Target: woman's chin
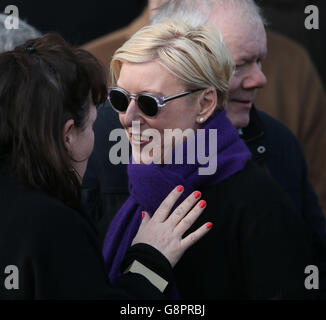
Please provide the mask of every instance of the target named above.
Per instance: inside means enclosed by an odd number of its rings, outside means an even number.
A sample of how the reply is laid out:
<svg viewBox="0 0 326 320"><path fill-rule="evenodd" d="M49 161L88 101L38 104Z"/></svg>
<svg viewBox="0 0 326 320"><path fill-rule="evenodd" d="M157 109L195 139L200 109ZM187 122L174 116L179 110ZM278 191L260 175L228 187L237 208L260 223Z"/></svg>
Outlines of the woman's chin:
<svg viewBox="0 0 326 320"><path fill-rule="evenodd" d="M143 164L148 165L153 163L156 164L162 164L162 161L160 156L158 157L153 157L152 153L149 154L133 153L133 162L137 164Z"/></svg>

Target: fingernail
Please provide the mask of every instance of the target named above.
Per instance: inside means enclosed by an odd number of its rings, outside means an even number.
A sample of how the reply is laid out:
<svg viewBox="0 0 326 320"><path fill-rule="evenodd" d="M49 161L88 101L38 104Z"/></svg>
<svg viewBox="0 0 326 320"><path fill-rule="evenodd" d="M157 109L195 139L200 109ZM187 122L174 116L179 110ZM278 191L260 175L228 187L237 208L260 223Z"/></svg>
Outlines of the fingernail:
<svg viewBox="0 0 326 320"><path fill-rule="evenodd" d="M195 191L194 194L195 199L197 199L201 196L201 192L197 191Z"/></svg>
<svg viewBox="0 0 326 320"><path fill-rule="evenodd" d="M206 228L209 229L214 225L210 222L206 224Z"/></svg>
<svg viewBox="0 0 326 320"><path fill-rule="evenodd" d="M142 218L143 220L146 214L143 210L142 212Z"/></svg>
<svg viewBox="0 0 326 320"><path fill-rule="evenodd" d="M205 200L201 200L199 204L200 208L204 208L206 205L206 201Z"/></svg>
<svg viewBox="0 0 326 320"><path fill-rule="evenodd" d="M182 187L184 186L179 185L177 188L178 193L179 192L182 192L184 188Z"/></svg>

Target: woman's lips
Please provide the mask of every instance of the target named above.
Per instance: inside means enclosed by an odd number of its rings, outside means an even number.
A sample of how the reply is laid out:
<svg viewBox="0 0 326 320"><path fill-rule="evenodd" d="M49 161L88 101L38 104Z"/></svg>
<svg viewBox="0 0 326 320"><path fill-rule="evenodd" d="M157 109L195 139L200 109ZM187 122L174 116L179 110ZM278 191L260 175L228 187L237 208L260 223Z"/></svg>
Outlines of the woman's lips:
<svg viewBox="0 0 326 320"><path fill-rule="evenodd" d="M129 136L130 141L132 144L141 145L143 145L141 146L148 144L151 140L152 142L153 137L146 136L139 134L134 134L130 133Z"/></svg>

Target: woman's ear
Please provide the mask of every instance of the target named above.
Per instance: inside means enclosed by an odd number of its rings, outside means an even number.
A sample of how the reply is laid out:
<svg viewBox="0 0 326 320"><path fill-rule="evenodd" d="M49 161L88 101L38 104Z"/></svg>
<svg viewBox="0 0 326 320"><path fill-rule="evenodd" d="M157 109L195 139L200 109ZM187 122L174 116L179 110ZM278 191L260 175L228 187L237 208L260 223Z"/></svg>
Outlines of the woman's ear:
<svg viewBox="0 0 326 320"><path fill-rule="evenodd" d="M72 118L65 123L63 130L63 138L64 144L67 150L70 151L72 150L72 146L74 142L74 134L75 130L74 121Z"/></svg>
<svg viewBox="0 0 326 320"><path fill-rule="evenodd" d="M218 101L217 93L216 92L215 88L211 87L206 89L200 97L200 110L198 114L197 113L197 117L196 121L200 124L203 124L213 113L216 108Z"/></svg>

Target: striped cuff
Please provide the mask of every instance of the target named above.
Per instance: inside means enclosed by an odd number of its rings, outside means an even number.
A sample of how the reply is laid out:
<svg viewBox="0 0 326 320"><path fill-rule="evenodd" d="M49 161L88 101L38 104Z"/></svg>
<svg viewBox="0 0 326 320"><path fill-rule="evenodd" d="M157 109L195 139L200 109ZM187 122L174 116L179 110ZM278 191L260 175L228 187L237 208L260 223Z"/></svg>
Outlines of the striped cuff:
<svg viewBox="0 0 326 320"><path fill-rule="evenodd" d="M129 272L141 274L142 275L146 278L156 287L162 292L165 290L168 284L168 281L167 281L138 261L134 260L131 264L124 272L124 274Z"/></svg>

